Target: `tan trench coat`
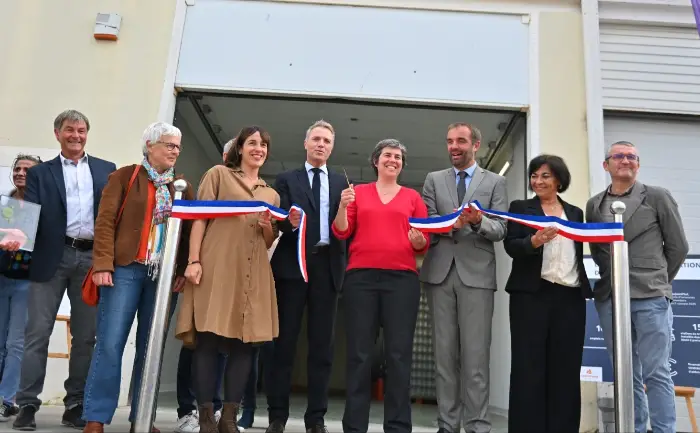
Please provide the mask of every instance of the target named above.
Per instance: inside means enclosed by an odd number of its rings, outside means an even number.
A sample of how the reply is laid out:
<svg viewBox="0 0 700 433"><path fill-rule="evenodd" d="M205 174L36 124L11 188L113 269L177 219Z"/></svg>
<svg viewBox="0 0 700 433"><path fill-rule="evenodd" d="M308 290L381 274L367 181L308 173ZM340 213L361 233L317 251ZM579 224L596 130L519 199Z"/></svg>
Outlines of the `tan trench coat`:
<svg viewBox="0 0 700 433"><path fill-rule="evenodd" d="M246 343L270 341L279 335L278 315L274 281L268 258L268 250L257 222L257 213L252 215L217 218L208 220L201 247L200 257L202 268L202 277L198 286L187 281L181 296L182 300L176 326L176 337L182 340L184 345L191 347L195 345L195 332L210 332L224 337L239 339ZM262 201L279 207L280 198L276 191L260 179L251 191L244 182L242 171L220 165L212 168L202 177L197 196L197 200ZM278 236L278 230L273 220L274 235Z"/></svg>

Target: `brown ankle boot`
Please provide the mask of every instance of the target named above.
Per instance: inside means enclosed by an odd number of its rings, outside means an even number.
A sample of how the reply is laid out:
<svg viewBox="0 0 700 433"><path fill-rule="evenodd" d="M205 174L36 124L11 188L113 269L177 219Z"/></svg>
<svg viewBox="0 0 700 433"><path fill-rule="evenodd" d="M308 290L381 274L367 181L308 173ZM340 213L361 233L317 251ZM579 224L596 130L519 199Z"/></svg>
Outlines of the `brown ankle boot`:
<svg viewBox="0 0 700 433"><path fill-rule="evenodd" d="M102 423L90 421L86 423L86 425L83 430L83 433L103 433L104 431L104 426Z"/></svg>
<svg viewBox="0 0 700 433"><path fill-rule="evenodd" d="M199 433L218 433L217 422L216 422L214 409L212 403L208 403L198 406L199 416Z"/></svg>
<svg viewBox="0 0 700 433"><path fill-rule="evenodd" d="M241 433L237 425L237 415L240 404L238 403L223 403L223 407L221 417L219 421L218 429L218 433ZM200 425L200 433L201 433L201 423Z"/></svg>

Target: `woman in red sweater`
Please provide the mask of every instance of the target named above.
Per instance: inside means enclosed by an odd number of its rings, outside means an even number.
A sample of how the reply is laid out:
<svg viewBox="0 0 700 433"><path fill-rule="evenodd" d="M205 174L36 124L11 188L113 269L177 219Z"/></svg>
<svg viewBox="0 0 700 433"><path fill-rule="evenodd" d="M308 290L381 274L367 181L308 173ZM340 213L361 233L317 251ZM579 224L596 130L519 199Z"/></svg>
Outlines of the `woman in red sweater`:
<svg viewBox="0 0 700 433"><path fill-rule="evenodd" d="M383 326L387 373L384 406L384 432L411 432L410 382L414 333L419 305L420 289L415 256L424 253L429 245L427 236L409 226L408 217L427 218L427 209L418 192L398 185L398 178L405 163L406 149L398 140L389 139L378 142L369 160L378 177L376 182L348 188L342 192L340 206L331 229L338 239L352 238L349 248L348 264L343 286L347 340L347 394L343 424L344 433L365 433L368 429L371 389L372 356L379 327Z"/></svg>

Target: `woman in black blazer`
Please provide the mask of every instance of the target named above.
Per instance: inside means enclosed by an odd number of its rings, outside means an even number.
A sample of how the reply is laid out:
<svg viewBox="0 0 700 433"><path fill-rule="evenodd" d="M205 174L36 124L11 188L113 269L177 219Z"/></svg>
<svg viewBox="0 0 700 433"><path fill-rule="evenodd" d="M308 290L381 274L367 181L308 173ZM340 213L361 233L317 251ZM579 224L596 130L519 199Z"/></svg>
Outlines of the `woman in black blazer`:
<svg viewBox="0 0 700 433"><path fill-rule="evenodd" d="M507 236L504 242L505 250L513 259L511 273L505 289L510 294L511 366L508 433L577 433L580 425L580 370L585 332L586 301L592 294L583 263L583 245L558 235L555 228L538 230L509 221ZM570 172L561 157L540 154L531 161L528 170L530 188L537 196L527 200L516 200L511 203L509 213L542 216L554 216L574 222L584 222L584 215L581 209L562 200L559 196L570 185Z"/></svg>

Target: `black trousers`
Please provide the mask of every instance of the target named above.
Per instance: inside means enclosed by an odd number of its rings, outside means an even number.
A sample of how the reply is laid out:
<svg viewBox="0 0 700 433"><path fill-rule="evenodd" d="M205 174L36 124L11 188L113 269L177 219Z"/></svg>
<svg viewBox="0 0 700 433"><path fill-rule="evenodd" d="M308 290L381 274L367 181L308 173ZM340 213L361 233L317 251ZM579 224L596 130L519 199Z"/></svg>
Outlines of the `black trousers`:
<svg viewBox="0 0 700 433"><path fill-rule="evenodd" d="M541 280L540 291L532 293L510 293L511 368L508 425L508 433L575 433L579 431L581 411L580 382L580 371L585 333L586 308L585 301L579 288L568 287Z"/></svg>
<svg viewBox="0 0 700 433"><path fill-rule="evenodd" d="M307 429L317 425L323 425L328 406L328 390L332 367L334 331L338 295L334 288L327 247L316 254L307 254L307 263L309 278L308 284L301 279L279 279L275 281L278 305L279 327L279 336L274 343L273 365L270 371L270 385L267 389L268 414L270 421L277 420L286 423L289 417L289 403L292 371L296 354L297 343L305 308L307 308L307 332L308 346L307 369L307 408L304 418ZM294 262L289 266L297 266Z"/></svg>
<svg viewBox="0 0 700 433"><path fill-rule="evenodd" d="M253 345L234 338L226 338L210 332L197 332L197 343L193 353L193 374L195 395L199 406L212 401L218 392L219 376L220 355L224 354L227 358L224 376L224 403L238 403L242 401L252 363Z"/></svg>
<svg viewBox="0 0 700 433"><path fill-rule="evenodd" d="M344 311L347 339L347 365L346 380L347 392L345 410L343 418L343 432L348 433L366 433L368 428L371 398L371 374L375 344L380 325L384 332L384 349L386 361L386 377L384 407L384 433L406 433L412 431L410 396L410 386L414 336L420 300L420 284L416 272L373 269L350 270L345 277L343 292Z"/></svg>
<svg viewBox="0 0 700 433"><path fill-rule="evenodd" d="M193 364L194 350L183 345L179 355L177 371L177 386L178 418L181 418L190 413L196 410L196 400L193 388ZM213 401L215 411L221 410L223 405L221 391L227 360L225 355L219 353L218 358L216 392Z"/></svg>

